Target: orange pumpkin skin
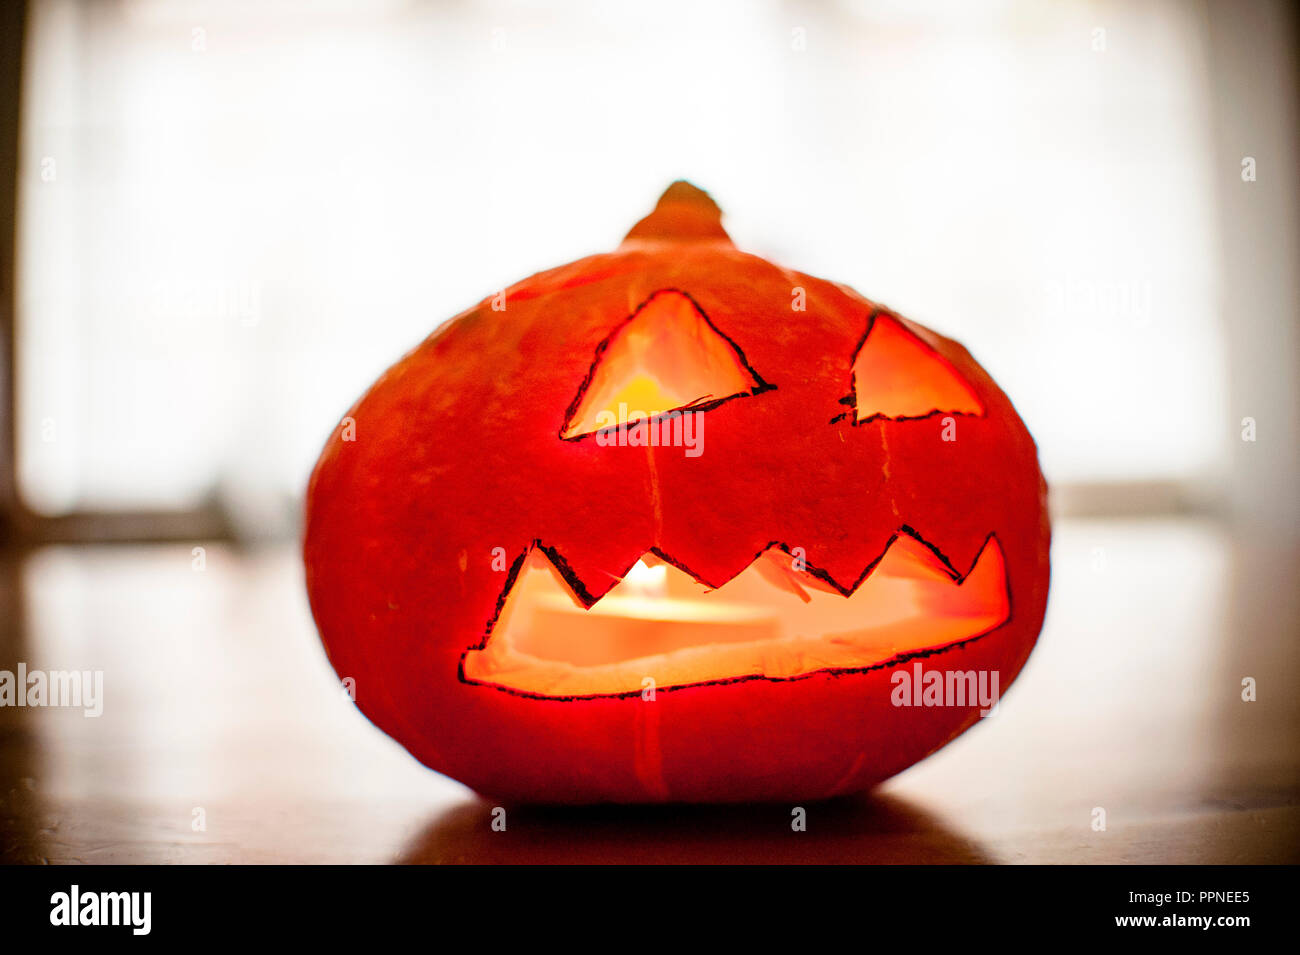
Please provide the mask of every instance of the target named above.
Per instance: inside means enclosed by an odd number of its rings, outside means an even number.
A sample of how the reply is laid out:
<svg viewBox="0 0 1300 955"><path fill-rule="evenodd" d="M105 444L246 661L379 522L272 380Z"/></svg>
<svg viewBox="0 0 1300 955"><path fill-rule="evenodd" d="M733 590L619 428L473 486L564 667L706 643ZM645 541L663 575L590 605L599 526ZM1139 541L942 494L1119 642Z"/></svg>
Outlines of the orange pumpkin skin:
<svg viewBox="0 0 1300 955"><path fill-rule="evenodd" d="M731 246L712 206L688 188L674 187L619 249L534 276L507 290L502 311L488 299L447 323L380 377L328 440L307 489L304 556L311 607L330 661L341 678L351 678L359 709L424 763L495 799L547 803L809 800L866 790L939 748L979 720L979 706L896 707L894 673L914 668L997 672L1004 692L1028 658L1044 618L1049 576L1046 492L1033 441L1005 395L961 345L901 318L895 319L949 363L979 398L984 414L956 416L957 440L940 440L944 416L835 420L851 387L850 362L880 308L846 287L781 268ZM805 549L807 562L838 581L858 581L903 527L912 529L964 575L992 534L1004 550L1010 616L991 632L936 652L908 654L859 671L821 671L790 679L745 678L659 688L652 703L635 693L556 700L465 680L461 667L467 650L482 644L508 584L493 551L501 547L512 565L536 543L562 558L575 581L598 599L644 554L655 549L713 587L734 577L775 541ZM639 306L664 288L685 291L772 389L708 409L705 453L611 447L559 437L599 344ZM791 310L794 288L805 290L806 311Z"/></svg>

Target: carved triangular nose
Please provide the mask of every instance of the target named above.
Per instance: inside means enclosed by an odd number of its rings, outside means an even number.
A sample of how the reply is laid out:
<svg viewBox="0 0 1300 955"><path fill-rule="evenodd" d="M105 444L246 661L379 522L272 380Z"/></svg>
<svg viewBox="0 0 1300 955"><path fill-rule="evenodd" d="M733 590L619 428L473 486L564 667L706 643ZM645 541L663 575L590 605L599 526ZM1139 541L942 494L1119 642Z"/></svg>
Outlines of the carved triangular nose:
<svg viewBox="0 0 1300 955"><path fill-rule="evenodd" d="M738 348L712 325L688 296L674 289L657 292L599 346L593 368L570 409L561 437L568 439L679 410L701 410L733 397L756 394L769 387L745 362Z"/></svg>

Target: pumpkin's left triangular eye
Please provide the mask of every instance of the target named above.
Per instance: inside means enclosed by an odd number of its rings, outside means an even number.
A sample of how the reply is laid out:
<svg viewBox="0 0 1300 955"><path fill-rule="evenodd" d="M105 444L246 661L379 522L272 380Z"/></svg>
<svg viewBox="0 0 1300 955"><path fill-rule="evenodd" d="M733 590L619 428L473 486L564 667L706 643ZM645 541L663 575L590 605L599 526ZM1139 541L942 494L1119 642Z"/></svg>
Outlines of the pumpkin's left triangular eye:
<svg viewBox="0 0 1300 955"><path fill-rule="evenodd" d="M936 412L977 415L985 413L983 406L971 387L949 362L895 319L880 313L874 319L866 337L855 356L852 369L854 414L857 422L880 417L895 419L923 417Z"/></svg>
<svg viewBox="0 0 1300 955"><path fill-rule="evenodd" d="M663 290L646 301L597 348L595 362L567 414L561 437L570 439L620 425L651 419L672 411L703 410L730 398L756 394L770 387L748 365L738 347L713 326L689 296L674 290Z"/></svg>

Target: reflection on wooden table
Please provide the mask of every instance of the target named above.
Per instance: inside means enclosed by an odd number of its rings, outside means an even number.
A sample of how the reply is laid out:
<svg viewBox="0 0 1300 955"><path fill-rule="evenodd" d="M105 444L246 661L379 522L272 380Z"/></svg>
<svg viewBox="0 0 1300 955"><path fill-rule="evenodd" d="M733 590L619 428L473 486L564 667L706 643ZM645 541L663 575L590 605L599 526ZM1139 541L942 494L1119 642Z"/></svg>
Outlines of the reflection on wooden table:
<svg viewBox="0 0 1300 955"><path fill-rule="evenodd" d="M1245 543L1214 524L1170 520L1065 522L1055 532L1052 600L1039 648L994 717L870 796L807 805L807 832L792 832L788 806L614 808L557 810L506 807L506 832L492 830L493 806L420 765L361 716L339 688L314 635L293 548L246 552L209 546L203 571L192 570L191 546L52 548L7 561L0 608L4 610L0 668L104 670L104 713L95 719L73 709L0 707L0 860L12 862L888 862L1300 862L1300 710L1295 549ZM1257 702L1241 701L1244 677L1257 680Z"/></svg>

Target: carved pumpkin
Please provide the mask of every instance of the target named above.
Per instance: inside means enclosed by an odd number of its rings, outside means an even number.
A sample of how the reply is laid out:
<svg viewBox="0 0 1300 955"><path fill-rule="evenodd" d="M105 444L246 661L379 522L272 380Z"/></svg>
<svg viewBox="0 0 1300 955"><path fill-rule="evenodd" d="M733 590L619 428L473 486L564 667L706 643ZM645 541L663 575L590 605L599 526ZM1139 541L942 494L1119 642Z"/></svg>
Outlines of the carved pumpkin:
<svg viewBox="0 0 1300 955"><path fill-rule="evenodd" d="M329 658L364 713L424 763L494 798L557 803L816 799L865 789L941 747L989 709L975 687L1007 688L1038 637L1047 597L1049 527L1035 445L1005 395L962 347L838 285L786 270L734 248L706 194L677 182L617 250L531 277L448 322L378 379L327 442L308 489L304 557L311 604Z"/></svg>

